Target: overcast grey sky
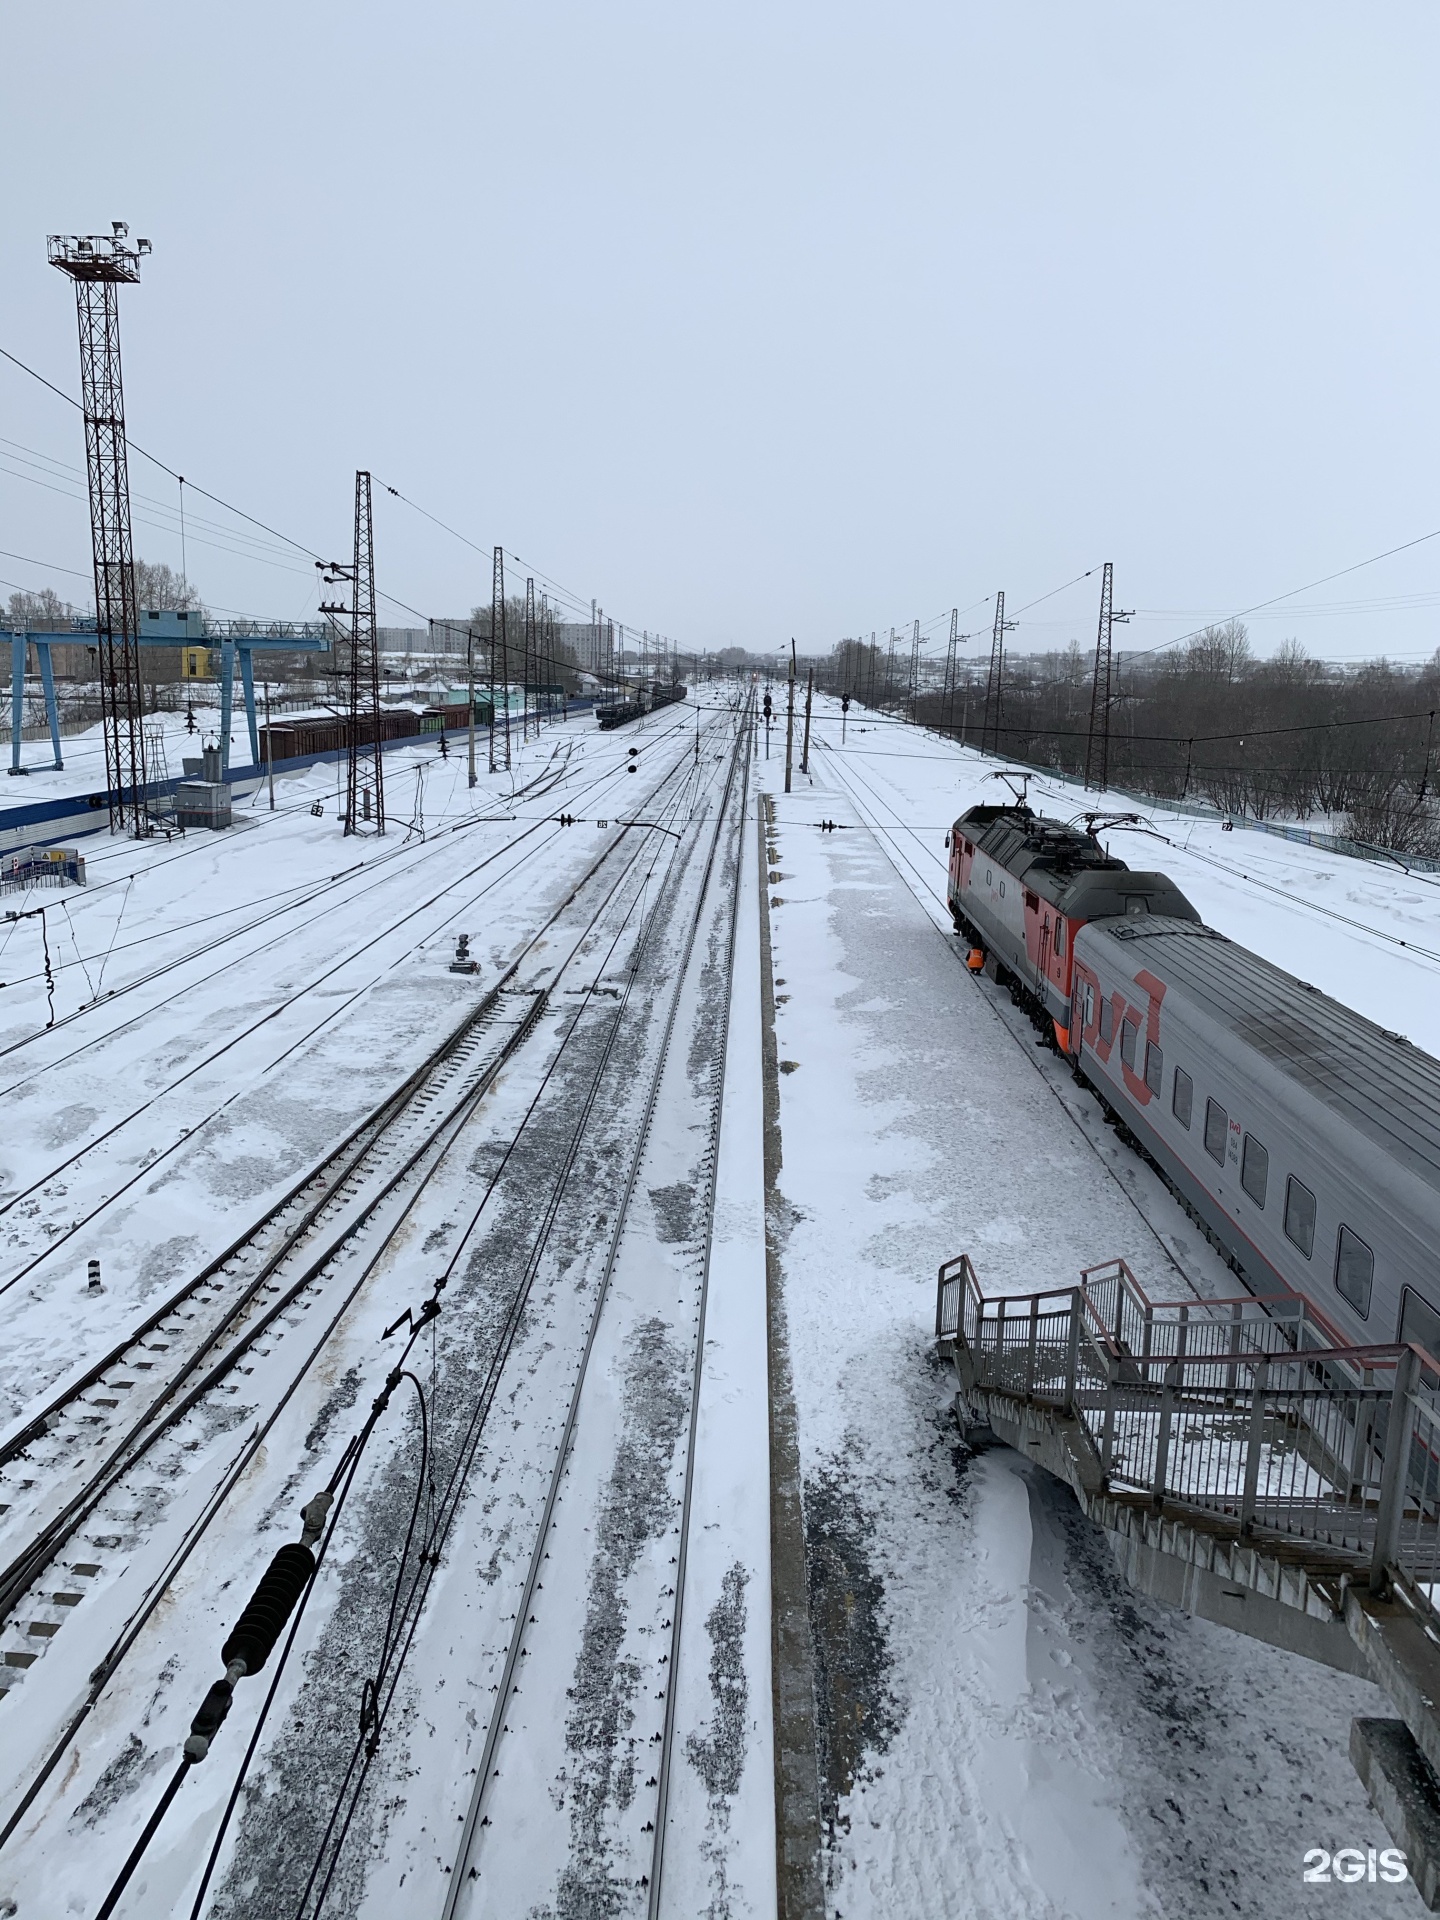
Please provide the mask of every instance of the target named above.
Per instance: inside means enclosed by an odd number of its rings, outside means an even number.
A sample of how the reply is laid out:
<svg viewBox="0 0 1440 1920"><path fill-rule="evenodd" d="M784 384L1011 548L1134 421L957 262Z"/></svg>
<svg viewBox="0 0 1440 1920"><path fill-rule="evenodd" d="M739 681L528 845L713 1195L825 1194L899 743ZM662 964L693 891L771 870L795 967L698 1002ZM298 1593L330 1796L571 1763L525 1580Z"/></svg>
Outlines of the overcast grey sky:
<svg viewBox="0 0 1440 1920"><path fill-rule="evenodd" d="M50 0L6 11L0 342L71 392L78 385L73 296L43 255L47 231L99 231L118 216L155 244L122 323L130 433L191 479L319 550L347 549L354 468L364 465L486 548L499 540L585 599L688 645L829 646L842 635L911 621L981 625L997 586L1017 609L1109 557L1121 604L1141 610L1125 644L1153 644L1440 527L1437 483L1437 12L1432 3L974 4L519 4L111 4ZM0 549L3 580L83 592L89 537L84 503L34 453L81 467L79 417L0 361ZM1321 656L1421 656L1440 641L1440 539L1254 620L1262 647L1294 634ZM455 612L490 594L486 560L383 495L376 517L381 586L425 612ZM303 616L316 598L304 556L242 556L200 543L224 517L193 499L189 570L212 605L255 614ZM179 565L174 484L136 460L137 552ZM1093 641L1093 578L1023 616L1017 646Z"/></svg>

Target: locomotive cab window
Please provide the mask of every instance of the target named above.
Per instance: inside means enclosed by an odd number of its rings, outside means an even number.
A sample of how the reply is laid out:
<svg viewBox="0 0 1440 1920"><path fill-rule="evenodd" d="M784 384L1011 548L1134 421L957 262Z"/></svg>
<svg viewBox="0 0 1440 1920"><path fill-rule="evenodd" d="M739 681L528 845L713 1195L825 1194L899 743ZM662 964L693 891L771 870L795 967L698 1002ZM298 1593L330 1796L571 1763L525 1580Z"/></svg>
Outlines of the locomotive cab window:
<svg viewBox="0 0 1440 1920"><path fill-rule="evenodd" d="M1127 1018L1122 1022L1121 1037L1121 1053L1123 1064L1133 1072L1135 1065L1136 1044L1138 1033L1138 1022Z"/></svg>
<svg viewBox="0 0 1440 1920"><path fill-rule="evenodd" d="M1145 1053L1145 1067L1144 1076L1146 1084L1152 1093L1160 1095L1163 1077L1163 1054L1160 1048L1153 1043L1147 1041Z"/></svg>
<svg viewBox="0 0 1440 1920"><path fill-rule="evenodd" d="M1214 1099L1207 1099L1203 1138L1206 1152L1223 1168L1225 1160L1229 1121L1227 1111Z"/></svg>
<svg viewBox="0 0 1440 1920"><path fill-rule="evenodd" d="M1368 1316L1374 1272L1374 1256L1372 1250L1342 1223L1338 1235L1335 1271L1335 1286L1362 1318Z"/></svg>
<svg viewBox="0 0 1440 1920"><path fill-rule="evenodd" d="M1244 1137L1241 1166L1241 1183L1244 1191L1258 1207L1264 1208L1268 1176L1268 1151L1248 1132Z"/></svg>
<svg viewBox="0 0 1440 1920"><path fill-rule="evenodd" d="M1302 1253L1307 1260L1312 1258L1316 1218L1316 1196L1292 1175L1287 1181L1283 1225L1286 1236Z"/></svg>
<svg viewBox="0 0 1440 1920"><path fill-rule="evenodd" d="M1065 949L1065 921L1061 918L1057 918L1055 925L1054 945L1057 956L1063 956Z"/></svg>
<svg viewBox="0 0 1440 1920"><path fill-rule="evenodd" d="M1188 1130L1191 1125L1193 1102L1193 1082L1190 1075L1177 1067L1175 1071L1172 1095L1172 1111L1182 1126Z"/></svg>

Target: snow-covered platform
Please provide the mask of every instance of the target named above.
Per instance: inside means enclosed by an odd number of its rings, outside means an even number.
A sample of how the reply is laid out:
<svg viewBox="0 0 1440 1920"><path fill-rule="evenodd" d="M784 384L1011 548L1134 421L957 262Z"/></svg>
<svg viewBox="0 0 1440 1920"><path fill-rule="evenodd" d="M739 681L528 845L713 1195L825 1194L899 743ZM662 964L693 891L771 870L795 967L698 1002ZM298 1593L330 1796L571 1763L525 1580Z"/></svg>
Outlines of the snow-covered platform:
<svg viewBox="0 0 1440 1920"><path fill-rule="evenodd" d="M1301 1866L1307 1847L1391 1844L1348 1759L1351 1718L1394 1711L1377 1687L1136 1594L1066 1487L1012 1449L970 1450L953 1424L953 1383L933 1349L935 1271L958 1247L972 1248L996 1294L1072 1287L1082 1268L1123 1256L1153 1299L1168 1298L1183 1274L1199 1297L1233 1294L1233 1278L1152 1172L1129 1152L1003 994L968 976L944 906L945 832L959 811L988 795L991 764L899 727L841 732L827 705L817 724L809 774L783 795L783 761L756 770L774 805L766 852L782 1162L772 1204L793 1362L821 1727L826 1903L844 1916L1210 1916L1223 1908L1287 1916L1310 1912ZM1285 903L1195 858L1186 874L1148 841L1145 863L1169 867L1222 927L1229 886L1249 917L1235 932L1285 965L1284 935L1306 942L1308 976L1331 991L1362 952L1389 954L1413 1038L1426 1035L1428 963L1378 937L1392 926L1372 869L1337 876L1362 893L1348 926L1305 905L1335 898L1338 857L1267 841L1255 853L1315 870L1304 884L1275 879ZM1414 1911L1408 1887L1366 1885L1374 1914ZM1426 894L1403 911L1431 912Z"/></svg>

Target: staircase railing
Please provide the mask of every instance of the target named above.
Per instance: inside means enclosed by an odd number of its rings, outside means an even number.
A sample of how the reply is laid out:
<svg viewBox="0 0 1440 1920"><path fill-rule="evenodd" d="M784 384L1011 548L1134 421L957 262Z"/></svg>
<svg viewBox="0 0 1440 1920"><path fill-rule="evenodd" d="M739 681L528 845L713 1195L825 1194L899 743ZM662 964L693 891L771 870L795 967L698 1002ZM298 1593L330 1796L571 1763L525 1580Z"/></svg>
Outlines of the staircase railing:
<svg viewBox="0 0 1440 1920"><path fill-rule="evenodd" d="M1079 1285L1020 1296L986 1296L967 1254L942 1265L937 1284L936 1336L955 1356L967 1389L1073 1416L1085 1434L1101 1487L1202 1514L1243 1537L1259 1532L1298 1539L1350 1566L1366 1566L1375 1591L1396 1575L1433 1611L1440 1600L1440 1365L1416 1345L1345 1347L1308 1304L1300 1299L1151 1302L1123 1260L1085 1270Z"/></svg>

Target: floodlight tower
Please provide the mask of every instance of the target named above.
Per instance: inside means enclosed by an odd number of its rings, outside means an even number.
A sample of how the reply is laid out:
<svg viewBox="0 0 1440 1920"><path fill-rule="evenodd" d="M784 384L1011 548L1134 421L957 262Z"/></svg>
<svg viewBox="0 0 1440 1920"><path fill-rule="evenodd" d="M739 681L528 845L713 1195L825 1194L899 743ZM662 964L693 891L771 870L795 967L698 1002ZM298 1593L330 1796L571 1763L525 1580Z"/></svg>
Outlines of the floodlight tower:
<svg viewBox="0 0 1440 1920"><path fill-rule="evenodd" d="M111 828L122 832L132 826L137 838L149 831L142 694L118 320L118 288L139 281L139 261L151 252L150 241L139 238L131 248L127 223L114 221L111 236L48 235L48 261L72 279L76 294L91 523L99 672Z"/></svg>

